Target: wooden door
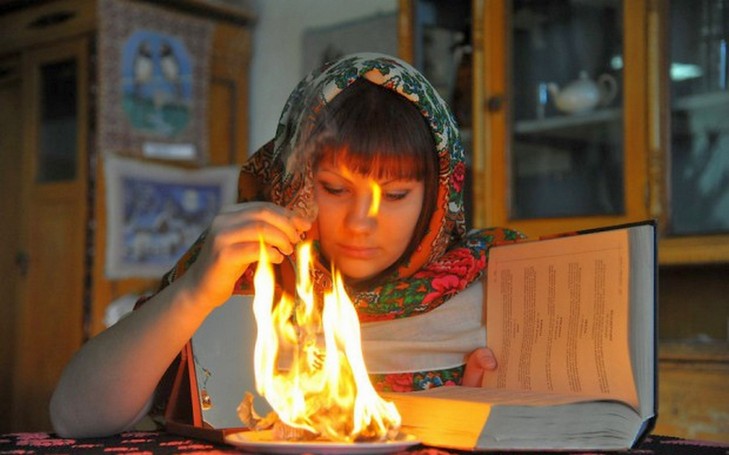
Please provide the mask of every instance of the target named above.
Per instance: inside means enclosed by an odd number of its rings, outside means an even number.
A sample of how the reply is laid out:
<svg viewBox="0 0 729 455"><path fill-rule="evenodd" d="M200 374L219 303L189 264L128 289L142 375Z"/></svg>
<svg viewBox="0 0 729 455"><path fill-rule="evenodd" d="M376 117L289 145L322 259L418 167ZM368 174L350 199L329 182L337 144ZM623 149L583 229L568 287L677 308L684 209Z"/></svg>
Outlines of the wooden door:
<svg viewBox="0 0 729 455"><path fill-rule="evenodd" d="M84 292L87 226L87 141L88 105L86 97L89 47L87 38L79 38L74 40L32 49L22 55L22 124L23 184L20 226L20 252L27 260L27 271L19 282L15 313L15 351L12 375L11 430L49 430L48 403L62 369L84 340Z"/></svg>
<svg viewBox="0 0 729 455"><path fill-rule="evenodd" d="M15 338L15 297L21 272L19 268L22 258L18 257L19 251L18 247L20 228L18 221L21 211L19 196L21 185L21 119L18 114L21 105L20 96L19 58L0 61L0 129L0 193L0 275L0 295L2 299L0 303L0 430L9 429L10 419L10 406L12 394L12 378L9 372L13 371Z"/></svg>

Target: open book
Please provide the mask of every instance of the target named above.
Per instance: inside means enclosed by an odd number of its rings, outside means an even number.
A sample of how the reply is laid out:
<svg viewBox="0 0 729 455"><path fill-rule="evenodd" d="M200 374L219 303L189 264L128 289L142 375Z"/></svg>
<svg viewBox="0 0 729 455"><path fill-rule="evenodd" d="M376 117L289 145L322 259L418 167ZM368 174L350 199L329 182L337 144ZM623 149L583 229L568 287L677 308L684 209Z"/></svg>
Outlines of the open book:
<svg viewBox="0 0 729 455"><path fill-rule="evenodd" d="M495 352L498 369L485 375L482 387L441 387L422 392L385 395L395 402L403 418L403 431L414 433L424 444L459 449L507 449L608 450L632 447L653 428L656 417L656 237L654 223L647 222L576 233L570 235L493 247L489 256L486 311L487 345Z"/></svg>

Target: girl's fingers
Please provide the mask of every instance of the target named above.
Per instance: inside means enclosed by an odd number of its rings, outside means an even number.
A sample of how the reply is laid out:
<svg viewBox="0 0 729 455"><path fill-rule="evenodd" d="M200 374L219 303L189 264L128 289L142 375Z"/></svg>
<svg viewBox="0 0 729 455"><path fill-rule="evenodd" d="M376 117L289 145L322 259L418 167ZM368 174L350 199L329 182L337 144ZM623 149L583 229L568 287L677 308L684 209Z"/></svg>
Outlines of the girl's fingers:
<svg viewBox="0 0 729 455"><path fill-rule="evenodd" d="M219 223L242 227L251 222L256 221L269 224L277 228L286 235L291 243L299 242L301 233L311 228L311 223L289 210L275 204L266 202L251 202L253 203L238 204L226 207L218 218Z"/></svg>
<svg viewBox="0 0 729 455"><path fill-rule="evenodd" d="M294 216L293 220L297 233L302 233L307 231L311 229L312 225L311 221L308 220L299 216Z"/></svg>
<svg viewBox="0 0 729 455"><path fill-rule="evenodd" d="M220 249L238 244L254 243L256 244L261 240L267 245L277 248L284 254L293 254L294 244L287 231L276 225L261 221L247 221L240 224L230 224L217 230L215 239L216 245Z"/></svg>
<svg viewBox="0 0 729 455"><path fill-rule="evenodd" d="M295 244L300 241L300 232L310 229L310 223L296 216L293 212L271 203L258 202L239 204L227 207L216 216L211 225L203 248L197 261L193 266L194 272L189 277L193 287L207 301L219 304L229 297L228 291L249 265L259 260L261 239L266 249L270 263L283 263L285 256L293 253Z"/></svg>
<svg viewBox="0 0 729 455"><path fill-rule="evenodd" d="M494 370L497 366L495 357L492 351L488 348L480 348L473 351L468 357L466 361L466 365L463 378L463 385L465 386L476 387L481 386L484 374L488 371Z"/></svg>
<svg viewBox="0 0 729 455"><path fill-rule="evenodd" d="M243 265L242 269L244 270L247 265L258 261L260 256L259 242L250 242L246 243L236 244L227 250L223 259L231 262L229 263L237 263ZM268 245L265 246L269 262L278 264L284 261L285 255L277 248ZM239 273L243 273L241 269Z"/></svg>

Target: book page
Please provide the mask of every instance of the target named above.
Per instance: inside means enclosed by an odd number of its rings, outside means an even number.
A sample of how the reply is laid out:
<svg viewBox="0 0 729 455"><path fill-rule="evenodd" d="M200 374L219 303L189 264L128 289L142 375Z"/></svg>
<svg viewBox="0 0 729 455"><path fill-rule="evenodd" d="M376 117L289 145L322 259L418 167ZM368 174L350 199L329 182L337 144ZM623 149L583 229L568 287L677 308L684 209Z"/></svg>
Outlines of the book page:
<svg viewBox="0 0 729 455"><path fill-rule="evenodd" d="M629 248L627 230L621 229L496 247L490 251L488 271L487 312L487 344L495 353L498 365L497 370L484 376L484 387L596 396L622 400L635 407L638 403L630 357L628 328L629 316Z"/></svg>

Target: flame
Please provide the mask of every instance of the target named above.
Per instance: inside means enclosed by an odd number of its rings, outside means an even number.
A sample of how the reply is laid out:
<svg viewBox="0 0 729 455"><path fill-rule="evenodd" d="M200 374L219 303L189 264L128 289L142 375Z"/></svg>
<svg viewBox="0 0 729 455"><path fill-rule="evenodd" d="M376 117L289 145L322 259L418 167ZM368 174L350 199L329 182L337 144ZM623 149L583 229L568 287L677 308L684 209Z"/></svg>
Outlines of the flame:
<svg viewBox="0 0 729 455"><path fill-rule="evenodd" d="M255 295L253 305L258 331L254 354L254 365L257 391L264 397L285 424L306 430L334 441L383 440L396 434L400 426L401 418L394 404L383 400L374 389L367 373L361 349L359 321L353 305L346 292L339 271L333 270L333 290L323 296L323 309L319 311L310 276L311 242L304 242L297 247L297 300L284 295L274 307L274 274L265 248L261 240L259 263L254 277ZM284 367L280 366L290 353L290 363Z"/></svg>
<svg viewBox="0 0 729 455"><path fill-rule="evenodd" d="M381 188L378 183L371 179L370 183L372 190L372 199L370 207L368 212L368 216L372 217L377 215L379 211L379 207L381 199Z"/></svg>

